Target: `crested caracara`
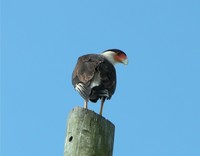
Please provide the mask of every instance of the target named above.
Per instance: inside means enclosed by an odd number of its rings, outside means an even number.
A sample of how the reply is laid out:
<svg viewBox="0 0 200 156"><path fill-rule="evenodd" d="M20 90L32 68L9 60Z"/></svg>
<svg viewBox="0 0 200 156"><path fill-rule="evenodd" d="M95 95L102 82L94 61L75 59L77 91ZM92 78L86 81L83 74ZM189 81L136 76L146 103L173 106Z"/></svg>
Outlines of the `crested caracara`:
<svg viewBox="0 0 200 156"><path fill-rule="evenodd" d="M116 71L114 65L118 64L116 63L121 63L126 65L128 62L127 55L122 51L118 49L109 49L99 54L90 54L84 55L79 57L76 65L72 75L72 83L76 91L83 97L84 101L84 108L88 108L88 103L89 99L92 102L97 102L99 98L100 99L101 99L100 115L102 115L102 112L105 99L111 99L111 98L115 91L116 87Z"/></svg>

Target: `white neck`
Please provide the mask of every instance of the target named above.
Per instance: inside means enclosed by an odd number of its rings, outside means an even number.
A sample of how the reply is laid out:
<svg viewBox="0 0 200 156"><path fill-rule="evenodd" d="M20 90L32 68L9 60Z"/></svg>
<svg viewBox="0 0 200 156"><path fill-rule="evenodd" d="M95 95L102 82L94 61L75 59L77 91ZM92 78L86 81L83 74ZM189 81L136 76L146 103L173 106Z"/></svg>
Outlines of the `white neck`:
<svg viewBox="0 0 200 156"><path fill-rule="evenodd" d="M111 51L108 51L101 54L102 55L108 60L108 61L114 65L118 63L115 59L114 61L114 57L113 59L115 53Z"/></svg>

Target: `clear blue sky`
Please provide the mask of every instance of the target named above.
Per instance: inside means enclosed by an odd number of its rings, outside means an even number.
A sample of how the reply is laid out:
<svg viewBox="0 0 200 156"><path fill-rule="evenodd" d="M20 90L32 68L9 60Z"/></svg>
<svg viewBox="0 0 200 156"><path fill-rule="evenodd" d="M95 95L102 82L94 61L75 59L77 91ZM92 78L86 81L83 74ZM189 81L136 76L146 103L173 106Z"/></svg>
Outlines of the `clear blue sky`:
<svg viewBox="0 0 200 156"><path fill-rule="evenodd" d="M110 48L118 48L126 52L129 58L129 65L125 67L121 65L117 65L118 86L115 94L111 100L105 103L103 115L116 125L114 156L200 156L200 0L142 0L138 1L128 0L103 0L99 1L85 0L75 0L71 1L59 0L2 0L1 5L1 151L2 156L43 156L58 156L63 155L64 142L67 116L72 108L83 105L83 100L73 88L71 84L71 74L77 60L78 56L88 53L98 53ZM89 107L98 113L100 105L90 103Z"/></svg>

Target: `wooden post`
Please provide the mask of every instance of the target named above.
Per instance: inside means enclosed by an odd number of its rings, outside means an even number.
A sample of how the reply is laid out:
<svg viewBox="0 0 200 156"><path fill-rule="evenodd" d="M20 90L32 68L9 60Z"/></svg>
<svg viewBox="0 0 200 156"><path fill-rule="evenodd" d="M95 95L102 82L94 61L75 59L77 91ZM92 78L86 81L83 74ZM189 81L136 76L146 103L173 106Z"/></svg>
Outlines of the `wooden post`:
<svg viewBox="0 0 200 156"><path fill-rule="evenodd" d="M114 138L114 134L115 126L109 121L105 119L105 118L94 112L83 108L77 107L70 112L68 119L66 136L64 150L64 156L112 156L113 150Z"/></svg>

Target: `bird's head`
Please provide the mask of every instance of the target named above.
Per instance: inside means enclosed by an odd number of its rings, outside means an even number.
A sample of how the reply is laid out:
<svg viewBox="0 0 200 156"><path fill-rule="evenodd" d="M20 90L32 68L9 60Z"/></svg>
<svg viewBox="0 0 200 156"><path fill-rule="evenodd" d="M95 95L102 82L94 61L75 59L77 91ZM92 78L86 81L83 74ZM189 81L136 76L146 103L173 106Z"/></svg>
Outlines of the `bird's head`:
<svg viewBox="0 0 200 156"><path fill-rule="evenodd" d="M118 49L109 49L105 51L101 54L107 58L105 59L107 59L114 65L118 63L122 63L126 65L128 64L128 59L126 54L122 51Z"/></svg>

